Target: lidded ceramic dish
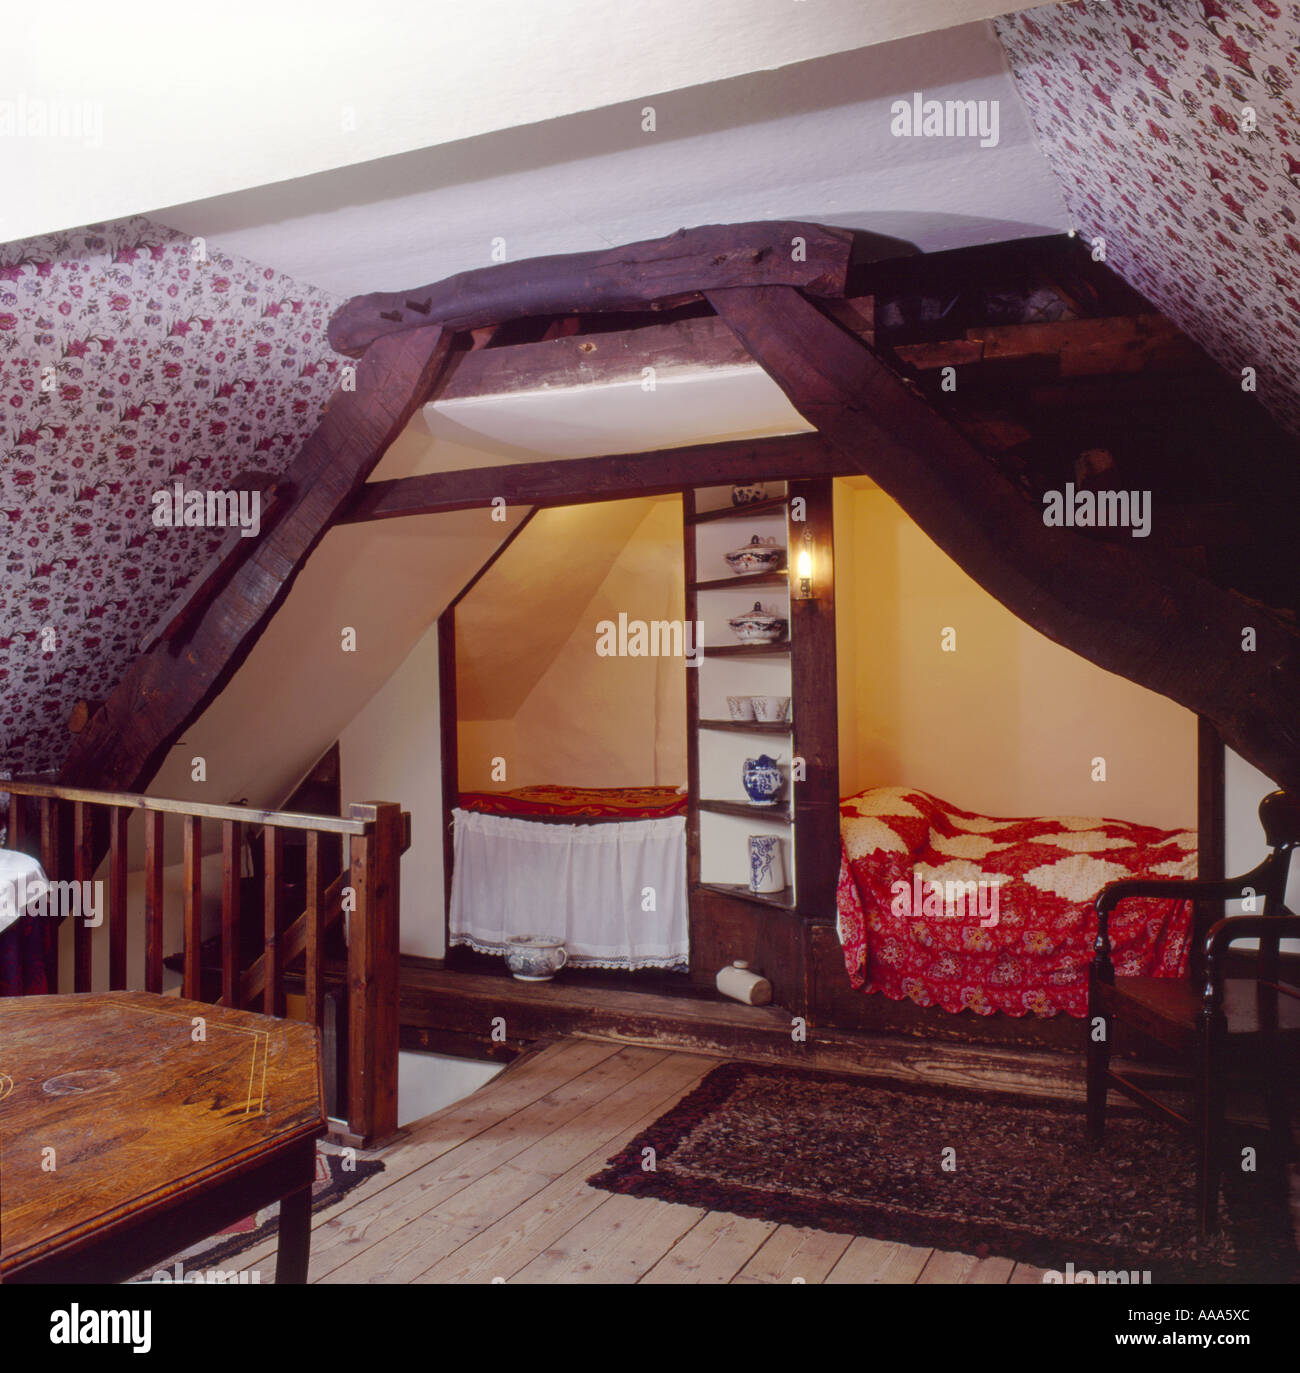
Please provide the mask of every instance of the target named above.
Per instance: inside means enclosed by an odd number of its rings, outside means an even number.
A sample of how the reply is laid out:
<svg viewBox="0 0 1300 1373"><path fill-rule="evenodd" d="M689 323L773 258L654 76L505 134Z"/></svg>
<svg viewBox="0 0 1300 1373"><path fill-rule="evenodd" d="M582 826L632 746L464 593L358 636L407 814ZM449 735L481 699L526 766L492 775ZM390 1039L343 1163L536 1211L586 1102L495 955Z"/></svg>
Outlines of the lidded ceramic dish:
<svg viewBox="0 0 1300 1373"><path fill-rule="evenodd" d="M755 602L753 609L728 620L728 624L741 643L771 644L780 641L785 635L787 620L765 611L760 602Z"/></svg>
<svg viewBox="0 0 1300 1373"><path fill-rule="evenodd" d="M753 574L775 571L780 567L784 556L784 549L773 543L766 543L756 533L747 544L724 555L727 562L734 574Z"/></svg>

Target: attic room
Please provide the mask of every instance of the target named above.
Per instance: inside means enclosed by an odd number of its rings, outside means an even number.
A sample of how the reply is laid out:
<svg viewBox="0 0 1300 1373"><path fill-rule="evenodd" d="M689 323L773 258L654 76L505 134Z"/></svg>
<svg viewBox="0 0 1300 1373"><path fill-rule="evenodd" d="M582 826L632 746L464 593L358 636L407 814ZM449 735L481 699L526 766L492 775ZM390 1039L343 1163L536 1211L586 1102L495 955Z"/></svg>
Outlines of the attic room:
<svg viewBox="0 0 1300 1373"><path fill-rule="evenodd" d="M856 1284L998 1286L1019 1311L1028 1286L1124 1284L1128 1329L1145 1287L1293 1284L1300 1247L1295 1068L1300 1049L1300 578L1292 525L1300 500L1299 9L1250 0L882 4L648 0L635 15L440 5L446 89L414 79L433 46L392 15L297 39L318 78L288 74L259 119L214 121L260 73L216 36L161 135L138 53L87 20L55 89L41 73L56 32L34 19L0 115L15 198L0 208L0 530L0 1278L7 1284Z"/></svg>

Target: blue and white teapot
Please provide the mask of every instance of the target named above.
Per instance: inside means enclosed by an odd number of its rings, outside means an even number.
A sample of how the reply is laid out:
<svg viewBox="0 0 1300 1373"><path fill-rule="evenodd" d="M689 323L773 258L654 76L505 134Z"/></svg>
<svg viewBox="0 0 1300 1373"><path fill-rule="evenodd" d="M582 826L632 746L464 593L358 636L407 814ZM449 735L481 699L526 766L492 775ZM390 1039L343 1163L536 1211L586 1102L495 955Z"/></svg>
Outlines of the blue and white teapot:
<svg viewBox="0 0 1300 1373"><path fill-rule="evenodd" d="M742 772L742 780L750 805L773 806L777 804L784 785L783 771L779 760L764 754L758 757L745 760Z"/></svg>

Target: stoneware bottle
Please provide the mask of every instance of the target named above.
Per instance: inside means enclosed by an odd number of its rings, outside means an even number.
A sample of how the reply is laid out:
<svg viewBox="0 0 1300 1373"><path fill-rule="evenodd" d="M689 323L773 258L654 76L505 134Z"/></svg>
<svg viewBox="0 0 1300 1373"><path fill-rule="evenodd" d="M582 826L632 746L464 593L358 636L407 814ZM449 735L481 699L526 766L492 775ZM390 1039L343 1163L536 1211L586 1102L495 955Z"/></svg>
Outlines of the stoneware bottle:
<svg viewBox="0 0 1300 1373"><path fill-rule="evenodd" d="M743 1003L757 1006L770 1004L772 997L772 989L769 981L748 969L748 963L743 960L736 960L729 966L722 968L716 976L716 985L719 992Z"/></svg>

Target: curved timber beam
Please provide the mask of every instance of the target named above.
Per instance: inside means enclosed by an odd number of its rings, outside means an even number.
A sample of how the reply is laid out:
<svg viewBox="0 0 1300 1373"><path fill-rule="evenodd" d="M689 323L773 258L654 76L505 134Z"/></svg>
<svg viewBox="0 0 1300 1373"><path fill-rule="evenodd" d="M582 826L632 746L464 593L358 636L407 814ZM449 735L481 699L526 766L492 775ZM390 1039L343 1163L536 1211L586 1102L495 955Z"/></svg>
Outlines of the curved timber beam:
<svg viewBox="0 0 1300 1373"><path fill-rule="evenodd" d="M383 454L431 392L446 361L451 335L437 326L378 340L357 366L356 391L335 391L324 416L282 477L289 493L284 511L248 555L209 598L191 633L161 642L136 659L112 694L76 739L60 774L60 783L131 792L146 787L175 739L211 702L247 656L323 534L352 500Z"/></svg>
<svg viewBox="0 0 1300 1373"><path fill-rule="evenodd" d="M1013 613L1054 641L1119 675L1147 687L1214 721L1227 744L1281 785L1300 792L1300 637L1280 619L1174 564L1119 542L1097 542L1066 527L1051 527L1006 477L878 359L868 346L833 323L795 289L778 286L711 290L707 299L802 414L832 446L860 459L860 465L954 561ZM1243 630L1256 629L1255 651L1243 651Z"/></svg>
<svg viewBox="0 0 1300 1373"><path fill-rule="evenodd" d="M711 289L744 285L790 284L814 295L843 295L854 239L852 231L809 223L762 221L681 229L667 237L596 251L527 259L464 272L414 290L370 294L349 299L330 320L327 338L336 351L357 357L375 338L436 323L454 330L467 330L527 316L668 307L686 302Z"/></svg>

